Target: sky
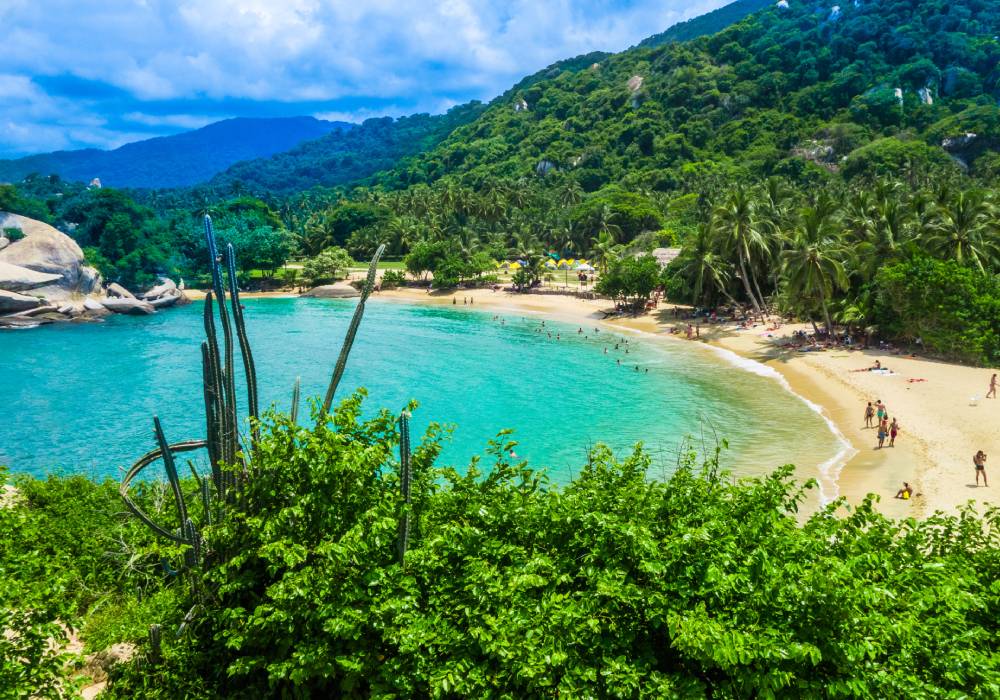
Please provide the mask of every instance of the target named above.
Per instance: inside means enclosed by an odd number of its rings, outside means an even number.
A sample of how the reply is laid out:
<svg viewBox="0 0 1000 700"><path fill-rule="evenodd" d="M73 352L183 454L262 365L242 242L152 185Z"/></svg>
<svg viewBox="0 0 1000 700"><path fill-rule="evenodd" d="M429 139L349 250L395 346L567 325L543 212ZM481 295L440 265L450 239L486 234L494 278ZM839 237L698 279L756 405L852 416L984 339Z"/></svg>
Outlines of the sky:
<svg viewBox="0 0 1000 700"><path fill-rule="evenodd" d="M726 4L725 0L0 0L0 157L88 147L113 148L132 141L189 130L229 117L311 115L325 119L358 122L373 116L437 113L472 99L490 100L520 79L556 61L592 51L620 51L671 25Z"/></svg>

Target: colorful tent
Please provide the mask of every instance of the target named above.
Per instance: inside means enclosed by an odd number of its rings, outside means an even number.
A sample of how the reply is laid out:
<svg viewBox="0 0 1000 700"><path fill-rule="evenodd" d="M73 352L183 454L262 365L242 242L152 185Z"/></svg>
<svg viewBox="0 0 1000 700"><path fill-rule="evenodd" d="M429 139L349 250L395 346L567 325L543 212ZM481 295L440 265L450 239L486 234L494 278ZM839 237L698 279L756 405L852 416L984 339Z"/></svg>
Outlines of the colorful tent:
<svg viewBox="0 0 1000 700"><path fill-rule="evenodd" d="M522 266L520 262L516 261L513 262L508 264L508 269L511 270L516 270L521 269Z"/></svg>
<svg viewBox="0 0 1000 700"><path fill-rule="evenodd" d="M560 259L557 264L558 269L570 269L571 267L570 262L564 259Z"/></svg>

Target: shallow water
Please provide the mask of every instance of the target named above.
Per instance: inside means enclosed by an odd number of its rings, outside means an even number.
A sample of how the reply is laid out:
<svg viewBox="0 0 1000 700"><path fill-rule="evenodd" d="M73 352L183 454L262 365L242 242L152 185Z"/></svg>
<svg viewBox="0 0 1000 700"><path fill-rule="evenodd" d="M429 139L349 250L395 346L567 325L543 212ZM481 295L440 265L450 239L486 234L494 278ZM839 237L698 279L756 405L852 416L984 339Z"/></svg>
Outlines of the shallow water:
<svg viewBox="0 0 1000 700"><path fill-rule="evenodd" d="M385 406L397 412L411 397L421 402L412 424L421 433L431 420L457 426L441 460L461 467L504 427L516 430L517 454L563 481L585 462L587 448L600 441L624 451L641 440L654 455L654 474L666 474L675 463L678 443L688 435L708 447L724 437L730 445L726 463L740 473L761 473L791 461L809 470L832 457L842 447L822 418L771 378L745 371L692 344L629 335L629 342L607 331L578 335L576 327L545 321L554 338L538 332L540 317L506 315L503 325L489 312L374 301L370 302L343 381L340 396L360 385L369 389L368 411ZM122 468L153 447L151 415L158 414L170 441L202 437L204 430L200 372L201 302L150 317L116 316L101 324L56 324L32 330L0 333L0 407L0 464L34 474L75 472L117 478ZM248 329L258 367L261 403L287 409L295 376L301 376L303 397L323 394L354 307L354 300L246 299Z"/></svg>

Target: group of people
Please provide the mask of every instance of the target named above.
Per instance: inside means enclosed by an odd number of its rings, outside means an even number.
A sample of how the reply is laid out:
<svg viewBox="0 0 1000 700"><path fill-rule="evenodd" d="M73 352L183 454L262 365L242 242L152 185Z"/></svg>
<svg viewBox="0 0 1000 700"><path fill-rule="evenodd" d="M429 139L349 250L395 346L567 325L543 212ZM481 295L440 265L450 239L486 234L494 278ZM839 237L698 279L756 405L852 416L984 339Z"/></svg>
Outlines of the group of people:
<svg viewBox="0 0 1000 700"><path fill-rule="evenodd" d="M878 443L875 449L884 448L887 437L889 440L888 447L894 447L895 440L900 430L900 426L896 418L889 418L887 406L879 399L874 403L868 401L865 411L865 428L877 428Z"/></svg>

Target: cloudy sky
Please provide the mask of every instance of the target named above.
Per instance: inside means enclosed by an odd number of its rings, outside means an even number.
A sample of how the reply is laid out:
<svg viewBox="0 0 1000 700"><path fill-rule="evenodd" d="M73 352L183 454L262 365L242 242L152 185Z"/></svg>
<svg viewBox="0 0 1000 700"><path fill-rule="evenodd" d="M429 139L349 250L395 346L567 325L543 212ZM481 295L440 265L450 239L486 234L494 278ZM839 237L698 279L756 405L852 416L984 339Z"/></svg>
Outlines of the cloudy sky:
<svg viewBox="0 0 1000 700"><path fill-rule="evenodd" d="M82 147L112 148L127 142L194 128L231 116L282 116L310 114L323 118L356 121L372 116L438 112L470 99L490 100L522 77L558 60L594 50L619 51L675 23L723 5L721 0L0 0L0 157Z"/></svg>

